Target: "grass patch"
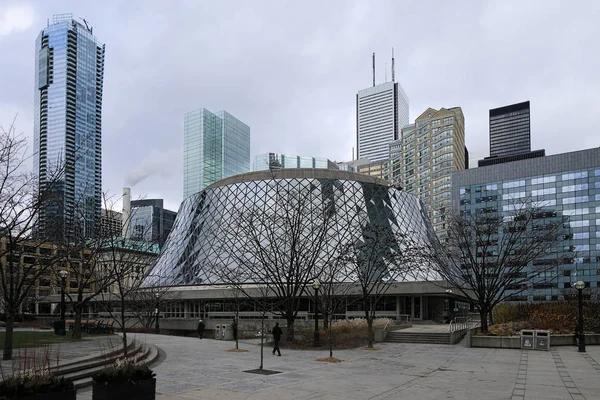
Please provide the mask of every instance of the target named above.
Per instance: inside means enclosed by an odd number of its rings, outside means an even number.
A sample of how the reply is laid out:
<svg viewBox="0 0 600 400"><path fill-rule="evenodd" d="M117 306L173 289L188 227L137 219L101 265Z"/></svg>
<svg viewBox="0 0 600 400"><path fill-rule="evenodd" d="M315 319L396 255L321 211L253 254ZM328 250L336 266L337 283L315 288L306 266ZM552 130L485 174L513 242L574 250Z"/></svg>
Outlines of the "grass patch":
<svg viewBox="0 0 600 400"><path fill-rule="evenodd" d="M63 343L77 341L76 339L71 338L70 332L67 332L66 336L55 336L53 331L13 331L13 348L37 347L49 344L58 343ZM103 336L110 336L113 334L89 334L82 331L82 339ZM4 348L5 332L0 332L0 348Z"/></svg>
<svg viewBox="0 0 600 400"><path fill-rule="evenodd" d="M232 348L234 349L229 349L224 351L228 352L241 353L248 352L248 350L242 349L238 349Z"/></svg>
<svg viewBox="0 0 600 400"><path fill-rule="evenodd" d="M334 357L328 357L324 358L319 358L315 360L321 362L336 363L340 363L344 361L345 360L341 360Z"/></svg>
<svg viewBox="0 0 600 400"><path fill-rule="evenodd" d="M380 351L381 349L382 348L374 347L370 348L368 347L365 347L361 348L361 350L374 351Z"/></svg>

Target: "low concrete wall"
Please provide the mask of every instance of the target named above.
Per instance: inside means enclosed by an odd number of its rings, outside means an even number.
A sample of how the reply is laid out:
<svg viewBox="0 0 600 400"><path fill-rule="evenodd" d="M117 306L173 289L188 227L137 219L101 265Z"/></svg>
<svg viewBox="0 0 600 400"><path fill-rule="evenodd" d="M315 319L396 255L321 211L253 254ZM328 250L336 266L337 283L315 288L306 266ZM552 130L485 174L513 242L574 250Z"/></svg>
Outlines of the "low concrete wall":
<svg viewBox="0 0 600 400"><path fill-rule="evenodd" d="M470 337L470 347L469 342L467 343L468 347L500 348L520 349L520 336L482 336L474 335ZM550 346L571 346L576 345L575 336L572 334L552 334L550 337ZM586 334L586 345L600 345L600 334Z"/></svg>
<svg viewBox="0 0 600 400"><path fill-rule="evenodd" d="M520 349L520 336L485 336L473 335L470 339L470 347L497 348Z"/></svg>

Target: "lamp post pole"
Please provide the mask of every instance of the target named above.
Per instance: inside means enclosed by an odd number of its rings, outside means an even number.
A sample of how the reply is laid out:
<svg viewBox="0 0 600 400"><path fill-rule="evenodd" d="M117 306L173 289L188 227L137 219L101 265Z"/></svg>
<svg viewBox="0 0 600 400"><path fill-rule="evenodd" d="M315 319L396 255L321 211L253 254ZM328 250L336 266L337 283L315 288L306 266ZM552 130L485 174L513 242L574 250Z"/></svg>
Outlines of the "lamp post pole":
<svg viewBox="0 0 600 400"><path fill-rule="evenodd" d="M579 281L575 283L575 287L578 291L578 328L579 332L578 337L578 352L586 352L585 343L585 337L583 321L583 296L582 292L585 287L585 283L583 281Z"/></svg>
<svg viewBox="0 0 600 400"><path fill-rule="evenodd" d="M314 290L315 290L315 323L314 334L313 347L319 347L320 345L320 335L318 323L318 292L320 284L318 280L315 280L312 285Z"/></svg>
<svg viewBox="0 0 600 400"><path fill-rule="evenodd" d="M60 315L60 320L63 321L65 320L65 310L66 306L65 301L65 296L66 280L68 273L66 270L63 270L59 271L59 276L61 280L61 294Z"/></svg>
<svg viewBox="0 0 600 400"><path fill-rule="evenodd" d="M155 325L155 333L158 334L159 334L159 304L160 298L158 293L155 293L156 303L156 307L155 312L156 316Z"/></svg>

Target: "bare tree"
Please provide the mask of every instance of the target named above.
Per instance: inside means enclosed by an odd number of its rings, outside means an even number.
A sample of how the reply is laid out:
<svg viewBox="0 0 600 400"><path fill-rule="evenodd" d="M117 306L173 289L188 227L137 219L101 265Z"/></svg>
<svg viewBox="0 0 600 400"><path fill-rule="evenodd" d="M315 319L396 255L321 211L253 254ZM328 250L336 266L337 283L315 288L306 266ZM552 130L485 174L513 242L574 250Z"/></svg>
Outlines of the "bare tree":
<svg viewBox="0 0 600 400"><path fill-rule="evenodd" d="M344 275L348 270L341 257L337 262L329 264L323 271L320 277L319 284L319 299L318 303L322 312L324 329L328 329L328 344L330 357L333 357L334 337L333 323L337 313L345 312L349 302L356 298L356 293L353 293L354 285L348 282L349 277Z"/></svg>
<svg viewBox="0 0 600 400"><path fill-rule="evenodd" d="M106 232L102 240L102 247L99 251L99 262L101 266L102 276L110 277L111 283L101 297L103 305L110 304L105 309L117 322L122 334L124 353L127 357L127 339L128 322L138 316L132 310L136 310L140 304L146 305L150 304L154 305L158 302L158 298L148 299L149 295L155 296L160 293L161 297L165 292L156 287L152 290L142 289L142 285L147 276L150 267L158 255L159 251L158 243L153 241L139 240L121 237L121 232ZM137 225L139 237L152 237L146 234L145 230L151 230L151 220ZM114 210L114 205L106 195L104 201L106 210ZM131 219L123 221L123 226L130 227ZM114 301L119 305L116 309L111 306ZM128 216L123 215L124 218L132 218L133 213Z"/></svg>
<svg viewBox="0 0 600 400"><path fill-rule="evenodd" d="M56 167L44 170L44 185L38 185L38 176L27 171L26 163L29 159L27 153L26 138L21 134L16 133L15 118L7 130L0 126L0 236L2 237L0 245L0 287L3 308L6 315L6 326L3 353L3 360L12 359L13 345L13 335L15 316L20 313L22 304L31 294L39 280L54 262L54 254L52 250L41 253L36 250L49 242L48 238L35 235L35 226L42 211L56 201L55 190L63 178L64 169L59 162ZM25 258L24 252L32 253L32 248L34 255Z"/></svg>
<svg viewBox="0 0 600 400"><path fill-rule="evenodd" d="M347 274L358 288L358 297L364 311L368 327L368 347L372 349L374 339L373 322L376 317L377 304L383 297L393 283L403 280L426 258L430 250L427 243L421 243L417 240L422 237L413 233L404 233L394 232L390 225L374 222L364 226L362 238L348 245L344 258L344 262L349 270Z"/></svg>
<svg viewBox="0 0 600 400"><path fill-rule="evenodd" d="M508 298L540 285L545 285L557 279L547 272L555 270L559 264L571 263L573 258L572 247L564 249L565 239L569 238L569 229L565 218L558 215L556 211L536 207L534 202L528 201L519 204L514 204L511 211L501 215L496 212L480 212L452 216L448 222L448 236L446 245L434 254L438 256L431 265L433 274L437 278L441 277L457 289L475 304L480 314L482 332L488 332L488 320L494 307Z"/></svg>
<svg viewBox="0 0 600 400"><path fill-rule="evenodd" d="M106 244L102 251L101 261L103 272L112 277L113 282L108 293L102 294L102 300L109 296L109 301L116 301L118 305L116 309L109 307L105 310L110 313L117 322L122 334L122 338L125 358L127 355L127 346L128 342L127 333L129 320L136 317L135 313L130 312L130 309L135 307L134 303L147 300L156 304L157 299L147 299L148 293L140 290L148 269L158 254L158 244L156 243L122 238L112 237Z"/></svg>
<svg viewBox="0 0 600 400"><path fill-rule="evenodd" d="M215 233L222 237L214 259L206 260L223 281L233 283L234 279L230 279L231 266L235 264L238 278L244 277L248 282L263 282L272 292L278 306L274 312L287 320L287 340L294 341L294 323L298 313L301 299L307 288L338 255L331 246L340 240L338 233L334 228L336 217L331 204L323 201L319 192L306 185L300 184L296 189L278 188L288 183L274 179L266 182L270 190L278 194L278 198L254 204L243 204L243 208L230 210L229 218L236 220L235 225L227 222L215 225Z"/></svg>

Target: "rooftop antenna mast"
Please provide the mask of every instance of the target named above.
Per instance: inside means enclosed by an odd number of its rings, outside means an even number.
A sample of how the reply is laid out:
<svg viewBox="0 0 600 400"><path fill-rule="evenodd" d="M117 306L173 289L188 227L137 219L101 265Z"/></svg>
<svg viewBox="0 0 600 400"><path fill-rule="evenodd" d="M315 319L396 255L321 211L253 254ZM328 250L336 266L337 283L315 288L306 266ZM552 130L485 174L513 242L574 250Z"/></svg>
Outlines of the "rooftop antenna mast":
<svg viewBox="0 0 600 400"><path fill-rule="evenodd" d="M395 69L394 52L394 48L392 48L392 61L391 68L392 78L392 82L395 82Z"/></svg>
<svg viewBox="0 0 600 400"><path fill-rule="evenodd" d="M375 53L373 53L372 57L372 61L373 77L373 88L375 85Z"/></svg>

